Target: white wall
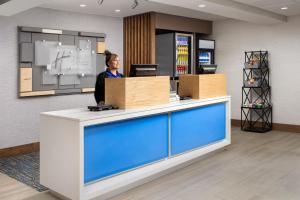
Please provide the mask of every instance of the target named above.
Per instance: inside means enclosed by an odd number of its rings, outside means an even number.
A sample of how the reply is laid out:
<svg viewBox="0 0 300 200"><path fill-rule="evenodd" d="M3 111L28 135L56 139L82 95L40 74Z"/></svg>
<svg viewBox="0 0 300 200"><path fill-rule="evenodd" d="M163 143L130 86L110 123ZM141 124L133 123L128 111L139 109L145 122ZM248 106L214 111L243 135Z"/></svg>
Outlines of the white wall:
<svg viewBox="0 0 300 200"><path fill-rule="evenodd" d="M216 62L219 66L219 72L225 72L228 76L228 90L230 95L232 95L232 119L240 119L240 109L242 94L242 71L244 59L244 51L255 50L269 50L269 60L273 110L273 119L275 123L280 123L300 125L300 16L294 17L290 17L287 23L266 26L247 23L235 20L231 20L215 22L213 26L213 37L216 41Z"/></svg>
<svg viewBox="0 0 300 200"><path fill-rule="evenodd" d="M120 60L123 61L123 24L121 18L102 17L93 15L87 15L57 11L49 9L36 8L11 17L0 17L0 82L1 87L0 92L0 149L39 141L39 113L46 111L56 110L79 107L83 107L94 104L94 99L93 94L74 95L51 97L38 97L34 98L18 99L17 94L18 55L17 52L17 26L27 26L53 28L60 29L80 31L107 33L107 48L120 55Z"/></svg>

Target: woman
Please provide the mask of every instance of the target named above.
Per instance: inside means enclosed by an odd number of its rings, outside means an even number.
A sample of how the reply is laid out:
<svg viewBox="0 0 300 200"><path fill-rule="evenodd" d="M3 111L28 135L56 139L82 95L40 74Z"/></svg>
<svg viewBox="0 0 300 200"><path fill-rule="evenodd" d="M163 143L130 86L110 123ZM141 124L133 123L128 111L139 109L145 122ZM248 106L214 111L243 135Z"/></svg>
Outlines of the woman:
<svg viewBox="0 0 300 200"><path fill-rule="evenodd" d="M107 50L105 51L106 61L107 70L103 72L98 75L95 87L95 92L94 94L97 104L103 104L105 100L105 78L120 78L124 76L122 74L118 72L119 66L119 56L116 54L110 52L110 51Z"/></svg>

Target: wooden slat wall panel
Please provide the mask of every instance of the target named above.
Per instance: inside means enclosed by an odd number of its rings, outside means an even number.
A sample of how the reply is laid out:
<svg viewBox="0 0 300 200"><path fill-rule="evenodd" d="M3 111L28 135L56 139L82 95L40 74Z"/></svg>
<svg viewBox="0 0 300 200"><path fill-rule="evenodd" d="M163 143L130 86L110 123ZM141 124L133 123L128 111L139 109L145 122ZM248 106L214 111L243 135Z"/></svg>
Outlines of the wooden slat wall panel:
<svg viewBox="0 0 300 200"><path fill-rule="evenodd" d="M146 13L140 15L132 16L124 18L124 64L124 71L125 75L129 74L131 64L155 64L155 26L154 17L152 13Z"/></svg>
<svg viewBox="0 0 300 200"><path fill-rule="evenodd" d="M149 18L150 16L150 21L149 19L150 25L149 23L150 29L150 39L151 37L150 46L151 44L150 49L152 50L150 54L150 62L154 64L155 64L156 60L156 54L155 50L156 46L156 20L155 15L154 13L150 13Z"/></svg>

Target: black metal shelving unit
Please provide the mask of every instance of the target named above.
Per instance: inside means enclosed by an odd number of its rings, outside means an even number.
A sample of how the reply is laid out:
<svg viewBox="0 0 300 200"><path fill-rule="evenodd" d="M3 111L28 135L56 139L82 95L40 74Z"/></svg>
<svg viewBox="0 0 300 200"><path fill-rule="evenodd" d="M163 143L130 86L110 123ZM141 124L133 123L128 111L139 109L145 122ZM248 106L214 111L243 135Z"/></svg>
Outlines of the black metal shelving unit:
<svg viewBox="0 0 300 200"><path fill-rule="evenodd" d="M268 55L268 51L250 51L245 53L245 62L243 70L243 81L242 94L241 117L241 128L243 131L258 132L263 133L272 130L272 113L271 92L271 88L269 84L269 76Z"/></svg>

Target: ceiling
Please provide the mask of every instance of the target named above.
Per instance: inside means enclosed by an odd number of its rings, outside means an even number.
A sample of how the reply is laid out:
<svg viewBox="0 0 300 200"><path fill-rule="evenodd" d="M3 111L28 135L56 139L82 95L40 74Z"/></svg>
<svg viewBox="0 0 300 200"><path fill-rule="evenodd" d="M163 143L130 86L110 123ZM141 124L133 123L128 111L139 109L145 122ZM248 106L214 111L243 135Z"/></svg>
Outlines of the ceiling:
<svg viewBox="0 0 300 200"><path fill-rule="evenodd" d="M143 0L139 0L139 5L134 9L130 8L133 4L134 0L104 0L102 5L98 5L98 0L52 0L45 3L40 7L62 10L73 11L77 12L109 16L118 17L124 17L147 12L151 11L160 12L171 14L181 15L194 18L198 18L210 20L220 20L225 18L217 15L204 13L189 9L160 3ZM78 5L83 4L88 5L84 8L82 8ZM120 12L118 14L114 11L119 8Z"/></svg>
<svg viewBox="0 0 300 200"><path fill-rule="evenodd" d="M5 16L10 16L18 13L40 5L46 2L48 0L0 0L0 15Z"/></svg>
<svg viewBox="0 0 300 200"><path fill-rule="evenodd" d="M272 24L279 23L287 21L287 17L284 15L265 10L259 7L231 0L187 0L183 1L179 0L149 0L151 1L160 3L165 4L187 8L207 13L217 13L217 14L227 18L236 19L249 22L261 24ZM198 7L198 5L204 5L207 7L202 8Z"/></svg>
<svg viewBox="0 0 300 200"><path fill-rule="evenodd" d="M235 0L235 1L246 4L261 8L275 13L280 14L287 16L300 15L300 0ZM288 8L288 10L282 10L279 8L287 6Z"/></svg>
<svg viewBox="0 0 300 200"><path fill-rule="evenodd" d="M102 5L98 5L98 0L15 0L11 0L7 2L4 0L0 0L0 15L10 16L34 7L39 7L90 14L118 17L123 17L147 12L152 11L189 17L215 21L227 19L236 19L256 23L266 24L281 23L287 21L287 16L300 15L300 0L139 0L139 5L134 9L130 8L133 4L134 0L104 0ZM198 4L205 4L206 8L199 8ZM286 6L290 9L282 10L280 8ZM78 5L84 4L87 6L83 8ZM116 8L120 10L120 12L115 12Z"/></svg>

